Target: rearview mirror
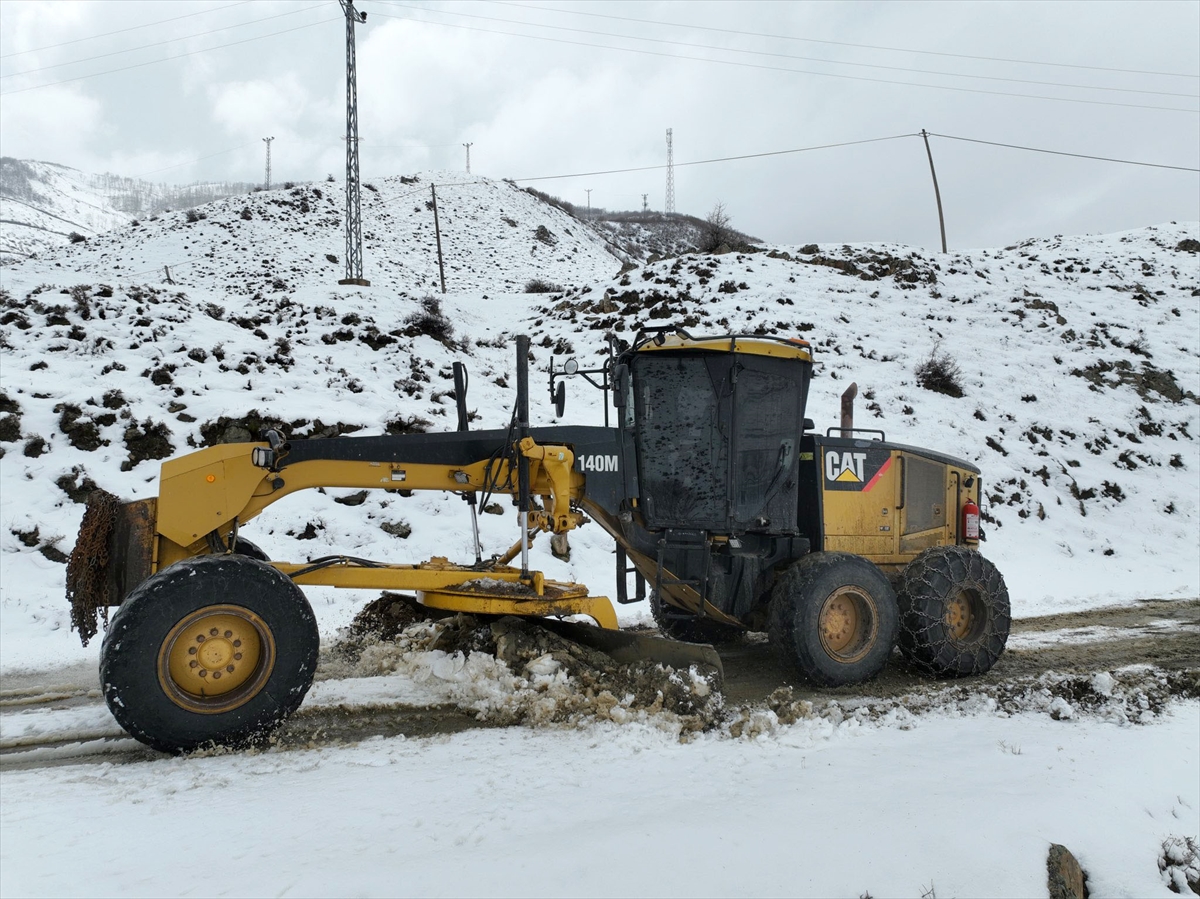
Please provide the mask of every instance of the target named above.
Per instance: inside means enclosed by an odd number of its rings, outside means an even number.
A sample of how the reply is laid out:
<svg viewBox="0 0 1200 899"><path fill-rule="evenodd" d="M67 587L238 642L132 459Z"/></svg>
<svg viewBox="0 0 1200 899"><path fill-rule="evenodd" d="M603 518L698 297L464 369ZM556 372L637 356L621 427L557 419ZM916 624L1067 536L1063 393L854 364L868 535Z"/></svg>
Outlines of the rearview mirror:
<svg viewBox="0 0 1200 899"><path fill-rule="evenodd" d="M613 405L618 408L625 408L627 397L629 389L629 370L627 364L619 364L614 367L613 374Z"/></svg>
<svg viewBox="0 0 1200 899"><path fill-rule="evenodd" d="M555 413L556 418L560 418L564 415L566 398L565 383L560 381L557 386L554 398Z"/></svg>

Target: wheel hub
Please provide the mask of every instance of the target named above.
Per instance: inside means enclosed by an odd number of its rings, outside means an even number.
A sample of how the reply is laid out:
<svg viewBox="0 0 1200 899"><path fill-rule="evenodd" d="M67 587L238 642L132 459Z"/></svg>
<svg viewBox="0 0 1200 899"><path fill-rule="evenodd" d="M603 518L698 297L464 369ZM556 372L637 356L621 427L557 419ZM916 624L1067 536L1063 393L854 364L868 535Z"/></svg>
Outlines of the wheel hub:
<svg viewBox="0 0 1200 899"><path fill-rule="evenodd" d="M947 601L943 620L949 637L956 642L969 642L975 638L982 618L981 601L977 592L964 588L956 593Z"/></svg>
<svg viewBox="0 0 1200 899"><path fill-rule="evenodd" d="M162 643L159 658L159 680L165 691L177 704L194 711L217 712L235 708L252 698L266 681L274 662L274 643L270 632L263 620L249 610L236 606L211 606L199 610L178 622Z"/></svg>
<svg viewBox="0 0 1200 899"><path fill-rule="evenodd" d="M826 598L819 613L818 626L820 641L825 651L834 659L847 663L857 661L866 655L874 641L877 624L872 601L868 595L853 588L843 588Z"/></svg>

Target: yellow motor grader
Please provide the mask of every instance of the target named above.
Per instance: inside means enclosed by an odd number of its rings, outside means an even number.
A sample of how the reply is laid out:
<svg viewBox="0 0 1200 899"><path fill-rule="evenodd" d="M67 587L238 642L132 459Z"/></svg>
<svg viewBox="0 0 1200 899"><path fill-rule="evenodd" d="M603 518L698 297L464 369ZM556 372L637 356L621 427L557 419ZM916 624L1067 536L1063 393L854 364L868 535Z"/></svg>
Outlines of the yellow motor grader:
<svg viewBox="0 0 1200 899"><path fill-rule="evenodd" d="M710 645L749 629L768 632L777 651L804 679L830 687L874 678L897 645L911 663L932 675L959 676L986 672L1004 650L1010 624L1008 593L998 569L978 552L980 473L972 464L943 454L887 442L882 432L853 428L852 419L819 435L804 414L814 358L807 341L747 335L693 336L680 327L643 328L630 345L612 340L603 366L582 371L574 360L550 367L550 392L560 418L565 406L565 379L580 376L605 392L606 426L529 426L528 337L517 337L517 402L508 429L467 431L465 369L455 364L458 432L294 440L272 429L258 442L217 445L163 463L157 498L126 503L98 490L91 499L67 571L73 622L85 640L96 633L98 613L117 606L101 649L101 683L111 713L135 738L164 751L244 744L270 731L299 706L314 677L319 641L316 621L301 589L308 585L407 591L429 608L485 615L588 616L596 622L593 644L623 657L640 656L676 665L721 663ZM470 501L476 559L458 564L441 557L409 565L338 555L297 562L270 561L240 531L266 507L295 491L316 488L448 490ZM647 599L665 640L621 636L611 601L579 584L554 582L529 568L528 543L539 531L562 536L587 519L615 538L618 603ZM502 493L516 499L520 537L506 554L486 560L480 555L474 503Z"/></svg>

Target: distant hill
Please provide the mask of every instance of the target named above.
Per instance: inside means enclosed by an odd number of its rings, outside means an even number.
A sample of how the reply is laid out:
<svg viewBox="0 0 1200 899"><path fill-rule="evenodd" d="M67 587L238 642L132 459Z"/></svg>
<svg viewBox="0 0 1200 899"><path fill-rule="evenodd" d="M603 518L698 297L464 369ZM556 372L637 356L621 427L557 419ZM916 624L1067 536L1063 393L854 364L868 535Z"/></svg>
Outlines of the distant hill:
<svg viewBox="0 0 1200 899"><path fill-rule="evenodd" d="M129 224L133 220L170 209L187 209L230 195L249 192L254 186L238 182L200 182L183 186L171 186L109 174L90 174L55 163L1 157L0 162L0 265L11 263L69 243L73 234L88 237Z"/></svg>

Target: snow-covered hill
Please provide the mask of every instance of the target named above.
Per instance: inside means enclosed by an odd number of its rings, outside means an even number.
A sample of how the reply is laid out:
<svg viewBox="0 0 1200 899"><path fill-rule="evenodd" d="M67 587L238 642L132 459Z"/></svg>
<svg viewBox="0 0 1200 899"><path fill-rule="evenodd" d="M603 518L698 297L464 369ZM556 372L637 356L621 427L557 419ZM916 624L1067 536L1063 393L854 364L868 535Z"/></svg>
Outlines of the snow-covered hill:
<svg viewBox="0 0 1200 899"><path fill-rule="evenodd" d="M835 423L838 397L852 379L860 386L859 424L886 429L889 439L938 449L979 462L988 498L985 548L1009 579L1017 615L1125 600L1197 593L1200 281L1198 225L1167 225L1106 237L1062 238L944 256L897 246L779 247L756 253L677 257L626 271L591 229L513 185L451 172L377 181L363 192L366 287L343 287L342 191L325 182L223 199L194 211L164 214L1 270L0 514L0 664L6 668L81 657L63 598L63 554L70 549L90 483L132 499L155 494L159 458L231 437L245 438L261 421L281 422L296 436L453 428L451 361L462 358L473 375L468 402L482 428L507 422L512 404L513 334L534 335L535 401L552 353L598 362L608 328L629 339L638 323L683 322L695 332L802 333L819 349L809 414L821 429ZM467 510L454 496L374 494L358 505L341 504L348 490L285 499L245 530L275 558L298 559L339 551L397 561L471 554ZM599 593L612 591L611 540L587 526L572 536L572 560L560 563L539 545L533 559L553 577L580 579ZM938 347L962 367L964 396L954 398L919 388L913 370ZM348 620L364 597L318 589L311 593L325 634ZM600 395L577 381L568 402L567 422L600 423ZM511 544L515 527L508 513L481 520L488 552ZM448 293L440 294L430 186L436 184ZM537 404L536 421L553 421L549 403Z"/></svg>
<svg viewBox="0 0 1200 899"><path fill-rule="evenodd" d="M249 191L249 185L225 183L200 183L184 186L171 186L108 174L89 174L60 164L3 157L0 161L0 265L10 264L67 244L76 236L75 240L125 226L133 220L167 208L184 209L227 195Z"/></svg>

